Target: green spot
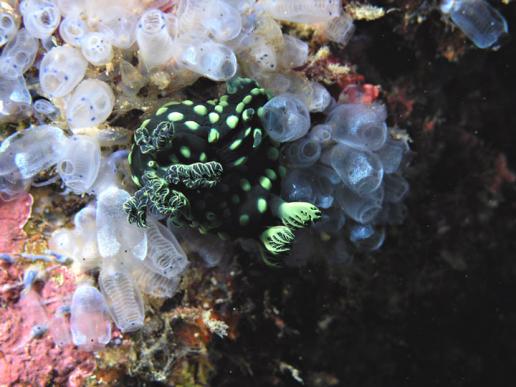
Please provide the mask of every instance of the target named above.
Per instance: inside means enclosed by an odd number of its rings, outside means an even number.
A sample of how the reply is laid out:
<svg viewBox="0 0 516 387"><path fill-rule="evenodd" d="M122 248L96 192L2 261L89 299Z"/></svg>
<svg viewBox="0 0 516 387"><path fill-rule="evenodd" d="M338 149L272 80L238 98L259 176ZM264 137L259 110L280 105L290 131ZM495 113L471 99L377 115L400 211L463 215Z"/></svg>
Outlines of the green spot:
<svg viewBox="0 0 516 387"><path fill-rule="evenodd" d="M217 104L217 100L215 99L210 99L212 100L208 100L207 103L211 105L215 105Z"/></svg>
<svg viewBox="0 0 516 387"><path fill-rule="evenodd" d="M157 110L155 114L156 115L158 116L164 113L168 110L166 107L163 106Z"/></svg>
<svg viewBox="0 0 516 387"><path fill-rule="evenodd" d="M250 127L246 129L244 133L244 137L246 137L250 135L252 128Z"/></svg>
<svg viewBox="0 0 516 387"><path fill-rule="evenodd" d="M247 108L243 113L242 116L245 122L249 120L254 116L255 110L251 108Z"/></svg>
<svg viewBox="0 0 516 387"><path fill-rule="evenodd" d="M252 100L253 96L252 98L252 95L248 95L244 97L242 101L245 104L249 104Z"/></svg>
<svg viewBox="0 0 516 387"><path fill-rule="evenodd" d="M207 156L205 152L202 152L199 157L199 159L201 162L205 162L207 160Z"/></svg>
<svg viewBox="0 0 516 387"><path fill-rule="evenodd" d="M225 101L220 101L219 104L220 106L225 107L229 106L229 103Z"/></svg>
<svg viewBox="0 0 516 387"><path fill-rule="evenodd" d="M149 168L153 168L157 165L155 161L151 160L147 163L147 165Z"/></svg>
<svg viewBox="0 0 516 387"><path fill-rule="evenodd" d="M259 178L259 182L262 187L266 190L270 190L272 186L272 182L271 181L268 177L263 176Z"/></svg>
<svg viewBox="0 0 516 387"><path fill-rule="evenodd" d="M189 100L186 100L182 101L183 106L184 105L191 106L193 105L193 101Z"/></svg>
<svg viewBox="0 0 516 387"><path fill-rule="evenodd" d="M198 130L200 126L197 122L193 121L187 121L184 123L186 127L193 131Z"/></svg>
<svg viewBox="0 0 516 387"><path fill-rule="evenodd" d="M207 212L206 214L206 218L211 221L215 220L216 218L216 217L215 213L211 212Z"/></svg>
<svg viewBox="0 0 516 387"><path fill-rule="evenodd" d="M163 105L163 107L168 107L173 105L177 105L181 103L177 101L171 101Z"/></svg>
<svg viewBox="0 0 516 387"><path fill-rule="evenodd" d="M279 166L278 168L278 172L281 178L285 177L285 176L287 172L286 168L283 166Z"/></svg>
<svg viewBox="0 0 516 387"><path fill-rule="evenodd" d="M264 109L263 107L259 107L257 113L259 118L262 119L264 114Z"/></svg>
<svg viewBox="0 0 516 387"><path fill-rule="evenodd" d="M216 113L212 112L211 111L208 116L211 124L214 124L218 122L220 118L220 115Z"/></svg>
<svg viewBox="0 0 516 387"><path fill-rule="evenodd" d="M226 122L227 126L233 129L237 126L239 121L238 117L234 115L229 115L231 116L227 117Z"/></svg>
<svg viewBox="0 0 516 387"><path fill-rule="evenodd" d="M242 190L246 192L249 192L251 190L251 186L250 181L244 178L240 180L240 185Z"/></svg>
<svg viewBox="0 0 516 387"><path fill-rule="evenodd" d="M134 148L134 144L133 146L130 153L128 155L128 163L131 164L132 162L132 152Z"/></svg>
<svg viewBox="0 0 516 387"><path fill-rule="evenodd" d="M240 114L245 108L245 104L242 102L241 102L237 104L235 111Z"/></svg>
<svg viewBox="0 0 516 387"><path fill-rule="evenodd" d="M233 194L231 198L232 203L237 204L241 203L240 202L240 196L239 198L238 194Z"/></svg>
<svg viewBox="0 0 516 387"><path fill-rule="evenodd" d="M234 166L239 166L243 164L247 161L247 157L246 156L242 156L233 163Z"/></svg>
<svg viewBox="0 0 516 387"><path fill-rule="evenodd" d="M248 224L250 220L250 218L248 214L243 214L239 217L239 221L240 225L244 226Z"/></svg>
<svg viewBox="0 0 516 387"><path fill-rule="evenodd" d="M211 143L218 141L220 134L218 130L214 128L211 128L208 137L208 142Z"/></svg>
<svg viewBox="0 0 516 387"><path fill-rule="evenodd" d="M204 116L208 113L208 111L206 107L202 105L196 105L193 109L194 112L199 115Z"/></svg>
<svg viewBox="0 0 516 387"><path fill-rule="evenodd" d="M172 155L171 158L172 163L176 163L175 164L179 163L179 161L176 155Z"/></svg>
<svg viewBox="0 0 516 387"><path fill-rule="evenodd" d="M277 148L273 147L272 147L267 150L267 157L271 160L277 160L279 157L279 151Z"/></svg>
<svg viewBox="0 0 516 387"><path fill-rule="evenodd" d="M219 98L219 99L221 102L225 102L227 103L229 98L228 95L224 95Z"/></svg>
<svg viewBox="0 0 516 387"><path fill-rule="evenodd" d="M132 178L131 176L133 182L138 186L140 186L140 182L138 178L139 177L137 177L133 175Z"/></svg>
<svg viewBox="0 0 516 387"><path fill-rule="evenodd" d="M215 111L219 113L222 113L223 111L223 106L219 105L218 105L214 107Z"/></svg>
<svg viewBox="0 0 516 387"><path fill-rule="evenodd" d="M176 122L182 120L183 120L184 116L182 113L178 112L171 112L167 117L169 121Z"/></svg>
<svg viewBox="0 0 516 387"><path fill-rule="evenodd" d="M190 149L186 146L181 146L180 148L180 152L184 158L189 158L191 157L191 153Z"/></svg>
<svg viewBox="0 0 516 387"><path fill-rule="evenodd" d="M257 148L261 143L262 139L262 133L261 129L257 128L255 128L253 132L253 140L254 138L253 144L253 148Z"/></svg>
<svg viewBox="0 0 516 387"><path fill-rule="evenodd" d="M146 128L146 127L151 120L149 119L147 119L143 121L140 127L141 128Z"/></svg>
<svg viewBox="0 0 516 387"><path fill-rule="evenodd" d="M257 208L260 213L264 213L267 209L267 201L263 198L259 198L257 201Z"/></svg>
<svg viewBox="0 0 516 387"><path fill-rule="evenodd" d="M278 179L277 178L277 175L275 171L269 168L267 168L266 170L265 168L265 173L269 179L274 180Z"/></svg>
<svg viewBox="0 0 516 387"><path fill-rule="evenodd" d="M238 139L236 140L231 144L229 148L230 150L234 150L238 148L241 144L242 143L242 139Z"/></svg>
<svg viewBox="0 0 516 387"><path fill-rule="evenodd" d="M263 91L263 89L261 88L253 88L250 92L251 94L256 96L257 95L261 94Z"/></svg>

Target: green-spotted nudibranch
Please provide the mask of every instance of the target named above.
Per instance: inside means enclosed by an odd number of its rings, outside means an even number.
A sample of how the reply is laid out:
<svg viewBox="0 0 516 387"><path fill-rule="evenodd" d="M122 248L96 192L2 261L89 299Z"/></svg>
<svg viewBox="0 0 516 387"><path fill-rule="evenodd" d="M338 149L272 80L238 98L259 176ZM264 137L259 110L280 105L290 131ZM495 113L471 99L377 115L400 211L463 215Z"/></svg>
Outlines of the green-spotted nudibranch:
<svg viewBox="0 0 516 387"><path fill-rule="evenodd" d="M128 215L129 222L145 228L147 211L170 218L175 224L196 227L202 232L216 232L221 237L243 237L258 238L269 254L276 255L288 252L294 239L293 230L304 227L320 218L320 210L308 202L284 202L279 198L280 181L285 172L279 161L279 148L266 135L262 127L261 118L263 106L268 100L266 92L251 79L239 78L227 84L227 94L217 99L205 101L186 100L170 102L160 107L150 119L146 119L135 132L133 145L129 156L132 178L139 189L125 204L124 208Z"/></svg>

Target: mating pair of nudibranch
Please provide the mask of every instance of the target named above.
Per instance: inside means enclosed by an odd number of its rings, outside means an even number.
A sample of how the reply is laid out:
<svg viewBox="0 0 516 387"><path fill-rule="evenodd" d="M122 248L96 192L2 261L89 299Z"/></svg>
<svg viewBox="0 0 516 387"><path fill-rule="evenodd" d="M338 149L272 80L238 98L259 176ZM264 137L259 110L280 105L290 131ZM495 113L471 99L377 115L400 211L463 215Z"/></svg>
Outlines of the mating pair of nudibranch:
<svg viewBox="0 0 516 387"><path fill-rule="evenodd" d="M129 155L132 178L139 189L124 205L130 222L145 228L147 212L169 218L174 224L195 227L201 232L217 232L221 238L234 237L259 238L268 253L274 255L288 252L294 239L293 230L307 226L320 218L320 210L309 202L285 202L279 197L280 181L286 172L279 162L280 151L277 144L273 143L263 130L264 106L269 98L265 90L250 79L238 78L228 83L227 94L217 99L205 101L184 100L179 102L170 102L159 108L151 118L145 120L136 131L134 137L135 142Z"/></svg>

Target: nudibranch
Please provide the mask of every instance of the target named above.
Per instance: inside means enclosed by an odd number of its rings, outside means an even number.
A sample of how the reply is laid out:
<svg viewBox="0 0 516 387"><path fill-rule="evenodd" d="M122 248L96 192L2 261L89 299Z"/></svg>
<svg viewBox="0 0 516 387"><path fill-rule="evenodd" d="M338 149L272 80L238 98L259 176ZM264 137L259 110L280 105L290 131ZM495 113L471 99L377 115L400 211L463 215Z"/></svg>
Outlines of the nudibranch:
<svg viewBox="0 0 516 387"><path fill-rule="evenodd" d="M132 179L139 189L125 204L124 208L128 215L128 221L145 228L147 212L169 218L175 225L195 227L201 232L215 232L222 238L258 238L269 254L276 256L288 252L294 239L293 230L307 226L320 218L321 211L311 203L301 202L284 202L279 195L281 180L285 173L284 167L280 165L278 145L270 140L262 127L263 106L269 99L266 91L249 78L238 78L228 83L227 93L216 99L201 101L186 100L169 102L162 106L135 131L134 143L128 157Z"/></svg>

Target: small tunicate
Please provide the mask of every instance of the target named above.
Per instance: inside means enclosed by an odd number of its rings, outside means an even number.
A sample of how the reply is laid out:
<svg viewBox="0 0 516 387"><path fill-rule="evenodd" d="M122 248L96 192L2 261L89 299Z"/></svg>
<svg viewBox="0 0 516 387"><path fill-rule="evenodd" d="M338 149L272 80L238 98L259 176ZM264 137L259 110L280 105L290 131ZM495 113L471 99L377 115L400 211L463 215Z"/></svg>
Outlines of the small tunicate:
<svg viewBox="0 0 516 387"><path fill-rule="evenodd" d="M137 68L130 63L124 60L123 59L120 63L121 84L125 93L129 95L136 95L145 85L147 81L146 79Z"/></svg>
<svg viewBox="0 0 516 387"><path fill-rule="evenodd" d="M308 107L311 112L321 112L325 111L330 104L332 99L331 95L328 91L324 86L317 82L311 82L312 90L311 97L310 95Z"/></svg>
<svg viewBox="0 0 516 387"><path fill-rule="evenodd" d="M237 61L234 52L228 47L219 43L207 41L199 44L189 44L183 51L181 57L181 61L188 69L215 81L223 81L231 79L236 73L237 67Z"/></svg>
<svg viewBox="0 0 516 387"><path fill-rule="evenodd" d="M311 138L318 142L322 145L329 145L332 139L332 131L333 129L331 125L323 124L319 124L311 128L309 133L308 134L309 138Z"/></svg>
<svg viewBox="0 0 516 387"><path fill-rule="evenodd" d="M79 83L83 79L86 72L87 64L83 57L78 49L68 46L58 46L49 51L44 57L40 65L39 78L42 91L47 95L51 97L61 97L70 93Z"/></svg>
<svg viewBox="0 0 516 387"><path fill-rule="evenodd" d="M188 264L188 260L186 255L179 243L171 231L157 221L151 221L147 230L148 248L148 252L144 262L156 272L167 278L171 278L179 276L185 269Z"/></svg>
<svg viewBox="0 0 516 387"><path fill-rule="evenodd" d="M88 351L95 351L103 348L111 339L111 321L109 317L108 308L104 296L99 292L97 288L87 284L81 284L76 289L73 295L71 305L70 325L73 343L83 350Z"/></svg>
<svg viewBox="0 0 516 387"><path fill-rule="evenodd" d="M87 60L87 61L96 66L104 65L110 62L113 56L113 51L111 42L109 38L106 34L99 32L88 32L81 41L81 51L83 55Z"/></svg>
<svg viewBox="0 0 516 387"><path fill-rule="evenodd" d="M272 71L276 70L278 62L277 54L272 46L264 39L253 39L253 43L250 46L250 54L253 59L258 67L263 71Z"/></svg>
<svg viewBox="0 0 516 387"><path fill-rule="evenodd" d="M32 65L35 59L39 46L39 41L32 36L23 28L18 31L13 40L12 40L6 44L0 56L0 76L5 78L14 80L23 75Z"/></svg>
<svg viewBox="0 0 516 387"><path fill-rule="evenodd" d="M351 146L374 151L379 149L384 145L387 138L387 127L385 122L386 116L386 110L384 105L374 103L370 105L360 104L345 104L337 105L329 114L327 123L333 126L333 138L334 140Z"/></svg>
<svg viewBox="0 0 516 387"><path fill-rule="evenodd" d="M307 43L295 37L288 35L284 35L284 48L279 59L280 64L287 69L299 67L303 65L307 62L308 58L308 54L309 48Z"/></svg>
<svg viewBox="0 0 516 387"><path fill-rule="evenodd" d="M341 0L299 0L295 1L289 0L261 0L258 4L262 7L276 19L301 23L305 23L309 24L327 21L339 16L341 12Z"/></svg>
<svg viewBox="0 0 516 387"><path fill-rule="evenodd" d="M310 138L302 138L294 142L289 143L285 149L285 160L288 166L293 167L301 168L310 166L314 164L319 160L321 153L321 144L315 140Z"/></svg>
<svg viewBox="0 0 516 387"><path fill-rule="evenodd" d="M409 190L409 184L405 178L400 175L396 174L386 174L384 177L384 184L385 198L384 198L386 202L397 203L401 202L407 194Z"/></svg>
<svg viewBox="0 0 516 387"><path fill-rule="evenodd" d="M0 47L5 45L5 44L13 39L17 32L19 27L16 19L14 15L6 11L2 11L0 14Z"/></svg>
<svg viewBox="0 0 516 387"><path fill-rule="evenodd" d="M286 93L275 97L268 101L264 106L263 125L272 140L279 142L285 142L297 140L305 135L308 131L310 127L310 115L306 106L299 98L292 94Z"/></svg>
<svg viewBox="0 0 516 387"><path fill-rule="evenodd" d="M101 157L100 147L98 143L94 138L84 135L75 135L68 139L65 144L65 149L62 156L62 160L57 164L57 171L65 185L73 192L77 194L86 193L92 186L99 172Z"/></svg>
<svg viewBox="0 0 516 387"><path fill-rule="evenodd" d="M49 101L45 99L39 99L33 103L33 109L36 117L42 122L44 122L46 118L53 121L57 119L60 113L58 108L53 104Z"/></svg>
<svg viewBox="0 0 516 387"><path fill-rule="evenodd" d="M160 10L154 9L149 9L143 13L138 23L136 33L136 38L139 49L139 54L147 70L160 66L166 63L173 57L175 48L172 38L168 33L166 17Z"/></svg>
<svg viewBox="0 0 516 387"><path fill-rule="evenodd" d="M135 258L143 260L147 253L147 239L145 231L139 228L136 225L127 223L127 216L123 209L123 205L130 197L129 193L116 187L112 186L107 188L100 193L97 198L96 220L97 226L97 239L99 252L102 257L107 258L120 257Z"/></svg>
<svg viewBox="0 0 516 387"><path fill-rule="evenodd" d="M82 40L88 32L88 28L85 22L77 15L71 15L64 18L59 27L59 31L60 35L64 41L72 46L76 47L80 47Z"/></svg>
<svg viewBox="0 0 516 387"><path fill-rule="evenodd" d="M154 271L145 264L145 262L133 261L131 264L131 274L139 289L144 293L155 297L164 298L169 298L174 295L178 287L180 280L180 276L168 278Z"/></svg>
<svg viewBox="0 0 516 387"><path fill-rule="evenodd" d="M334 185L326 174L318 166L307 169L291 169L282 181L282 197L291 202L296 201L302 201L312 203L318 207L323 209L331 207L333 200Z"/></svg>
<svg viewBox="0 0 516 387"><path fill-rule="evenodd" d="M13 122L17 120L19 116L28 112L32 99L30 92L28 90L24 77L20 76L19 78L13 80L0 78L0 122Z"/></svg>
<svg viewBox="0 0 516 387"><path fill-rule="evenodd" d="M106 121L113 109L115 98L113 92L108 84L102 81L95 79L86 79L80 83L74 91L67 105L66 111L66 115L69 126L74 129L79 128L95 126Z"/></svg>
<svg viewBox="0 0 516 387"><path fill-rule="evenodd" d="M351 38L354 32L355 28L353 23L353 19L346 13L344 13L336 18L332 19L326 23L323 28L325 34L329 40L343 45L347 44Z"/></svg>
<svg viewBox="0 0 516 387"><path fill-rule="evenodd" d="M335 198L340 206L349 217L358 222L363 224L371 222L380 212L382 210L383 190L381 187L368 195L362 196L357 195L356 193L345 186L341 185L335 190Z"/></svg>
<svg viewBox="0 0 516 387"><path fill-rule="evenodd" d="M43 39L50 37L57 28L59 24L61 16L61 13L56 3L52 0L23 0L20 4L20 12L23 17L24 26L31 35L36 38Z"/></svg>
<svg viewBox="0 0 516 387"><path fill-rule="evenodd" d="M143 326L144 318L144 312L143 301L139 290L134 283L128 271L114 259L102 266L99 278L99 286L107 302L110 313L117 327L123 332L131 332L139 329Z"/></svg>
<svg viewBox="0 0 516 387"><path fill-rule="evenodd" d="M441 11L446 14L449 14L455 25L460 28L465 35L479 48L483 49L493 47L497 45L501 37L508 32L508 27L505 18L494 8L486 1L481 0L444 0L441 5Z"/></svg>
<svg viewBox="0 0 516 387"><path fill-rule="evenodd" d="M136 34L135 34L137 22L138 22L137 18L131 10L124 7L116 6L111 7L107 7L99 21L98 19L99 30L105 34L110 40L113 46L124 49L130 48L136 40Z"/></svg>
<svg viewBox="0 0 516 387"><path fill-rule="evenodd" d="M407 142L403 140L395 140L389 137L384 145L379 149L375 152L380 159L382 163L384 170L386 174L394 173L398 171L401 165L404 155L408 152L409 148Z"/></svg>
<svg viewBox="0 0 516 387"><path fill-rule="evenodd" d="M62 347L68 345L72 343L72 337L70 331L70 325L66 315L69 313L63 307L59 307L54 314L49 324L49 332L52 337L54 342L57 346Z"/></svg>
<svg viewBox="0 0 516 387"><path fill-rule="evenodd" d="M350 241L361 251L374 251L380 248L384 242L385 236L385 229L381 227L376 228L369 224L364 225L362 224L358 224L350 227L349 236Z"/></svg>
<svg viewBox="0 0 516 387"><path fill-rule="evenodd" d="M56 0L56 2L62 14L62 15L66 16L71 15L77 15L85 11L86 7L86 2L89 0Z"/></svg>
<svg viewBox="0 0 516 387"><path fill-rule="evenodd" d="M333 168L341 178L344 184L360 196L367 195L379 188L383 178L383 167L378 157L374 154L370 152L358 150L342 144L337 144L331 148L331 150L323 155L323 160Z"/></svg>

